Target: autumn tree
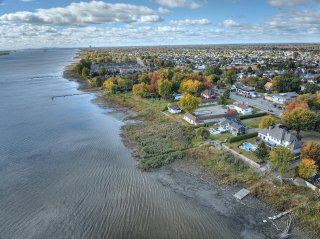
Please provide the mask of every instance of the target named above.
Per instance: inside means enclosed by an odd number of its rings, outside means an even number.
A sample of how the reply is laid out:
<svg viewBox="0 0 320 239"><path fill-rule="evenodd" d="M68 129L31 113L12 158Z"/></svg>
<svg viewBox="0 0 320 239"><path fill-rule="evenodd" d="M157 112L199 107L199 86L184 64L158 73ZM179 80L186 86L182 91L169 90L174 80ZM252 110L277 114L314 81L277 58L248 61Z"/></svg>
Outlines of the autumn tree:
<svg viewBox="0 0 320 239"><path fill-rule="evenodd" d="M150 88L149 86L149 88L151 93L155 93L157 90L157 82L159 78L158 74L157 72L153 72L151 76Z"/></svg>
<svg viewBox="0 0 320 239"><path fill-rule="evenodd" d="M193 96L187 93L181 98L181 99L178 103L179 107L188 112L192 112L193 111L197 108L201 101L200 98Z"/></svg>
<svg viewBox="0 0 320 239"><path fill-rule="evenodd" d="M117 85L111 80L106 80L103 84L103 88L105 91L115 93L117 90Z"/></svg>
<svg viewBox="0 0 320 239"><path fill-rule="evenodd" d="M303 158L301 162L298 167L298 173L301 178L308 179L314 175L317 171L318 168L314 160L307 158Z"/></svg>
<svg viewBox="0 0 320 239"><path fill-rule="evenodd" d="M291 164L294 160L294 154L289 148L281 146L276 146L278 147L274 147L270 152L269 157L269 162L270 166L276 170L280 173L283 174L289 169Z"/></svg>
<svg viewBox="0 0 320 239"><path fill-rule="evenodd" d="M232 85L235 83L237 78L236 77L236 70L230 69L232 70L225 70L224 73L224 81L226 84L231 86Z"/></svg>
<svg viewBox="0 0 320 239"><path fill-rule="evenodd" d="M202 85L201 82L197 81L198 80L194 80L188 79L190 80L185 80L181 82L180 87L180 91L184 93L195 93L199 91Z"/></svg>
<svg viewBox="0 0 320 239"><path fill-rule="evenodd" d="M139 74L138 80L140 83L145 82L143 83L150 84L151 80L151 78L149 74L145 72L143 73L140 75Z"/></svg>
<svg viewBox="0 0 320 239"><path fill-rule="evenodd" d="M293 129L296 130L298 138L300 138L300 131L303 130L311 130L315 128L318 121L317 118L317 114L314 112L308 109L300 108L296 108L289 112L287 112L283 115L282 119L285 124L289 129Z"/></svg>
<svg viewBox="0 0 320 239"><path fill-rule="evenodd" d="M293 110L299 108L309 109L309 105L308 105L307 101L300 101L294 100L292 101L288 104L283 112L283 114L285 114L289 113Z"/></svg>
<svg viewBox="0 0 320 239"><path fill-rule="evenodd" d="M133 95L142 97L143 98L148 97L150 93L150 89L148 85L143 82L138 84L133 85L132 91L133 93Z"/></svg>
<svg viewBox="0 0 320 239"><path fill-rule="evenodd" d="M276 119L274 117L270 116L266 116L262 118L259 124L259 128L261 129L265 128L269 128L271 126L275 126L276 124Z"/></svg>
<svg viewBox="0 0 320 239"><path fill-rule="evenodd" d="M306 144L305 144L301 151L301 157L304 158L308 158L314 160L319 166L320 164L320 143L319 143L312 141Z"/></svg>
<svg viewBox="0 0 320 239"><path fill-rule="evenodd" d="M167 99L171 97L172 97L172 84L169 80L165 79L167 80L158 80L157 85L158 94L162 97Z"/></svg>

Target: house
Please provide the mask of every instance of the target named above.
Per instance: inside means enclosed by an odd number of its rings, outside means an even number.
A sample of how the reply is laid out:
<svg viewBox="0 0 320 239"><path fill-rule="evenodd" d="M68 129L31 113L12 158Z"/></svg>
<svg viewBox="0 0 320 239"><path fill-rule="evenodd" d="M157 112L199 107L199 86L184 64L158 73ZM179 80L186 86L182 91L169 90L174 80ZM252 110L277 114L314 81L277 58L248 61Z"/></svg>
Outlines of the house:
<svg viewBox="0 0 320 239"><path fill-rule="evenodd" d="M277 104L285 105L287 104L296 98L299 95L295 92L286 92L288 93L284 93L272 95L265 95L265 99Z"/></svg>
<svg viewBox="0 0 320 239"><path fill-rule="evenodd" d="M232 88L235 89L236 93L244 96L247 97L251 98L252 97L256 97L256 95L255 88L253 87L246 86L240 83L235 83Z"/></svg>
<svg viewBox="0 0 320 239"><path fill-rule="evenodd" d="M242 104L238 104L234 106L233 109L237 111L239 114L244 115L248 115L253 113L253 108L250 107L246 105Z"/></svg>
<svg viewBox="0 0 320 239"><path fill-rule="evenodd" d="M227 113L219 114L215 114L197 115L197 116L190 113L186 113L183 118L186 121L191 124L196 126L201 125L208 125L218 123L224 119L225 118L229 116Z"/></svg>
<svg viewBox="0 0 320 239"><path fill-rule="evenodd" d="M246 128L242 125L241 121L238 120L233 118L225 118L224 120L219 123L219 125L223 130L224 131L228 131L234 135L236 136L241 135L246 133Z"/></svg>
<svg viewBox="0 0 320 239"><path fill-rule="evenodd" d="M182 112L182 111L179 107L178 105L174 104L172 105L171 105L167 107L169 112L173 114L177 114Z"/></svg>
<svg viewBox="0 0 320 239"><path fill-rule="evenodd" d="M202 92L201 93L201 97L205 98L206 99L212 99L215 95L214 91L211 87L210 89L207 89Z"/></svg>
<svg viewBox="0 0 320 239"><path fill-rule="evenodd" d="M272 82L267 82L264 86L265 90L268 91L272 91L273 90L273 86L272 88L273 85Z"/></svg>
<svg viewBox="0 0 320 239"><path fill-rule="evenodd" d="M302 146L302 142L297 139L297 137L282 126L278 124L278 125L264 129L260 130L258 134L258 137L268 145L271 147L280 146L288 147L289 148L295 153L300 153Z"/></svg>

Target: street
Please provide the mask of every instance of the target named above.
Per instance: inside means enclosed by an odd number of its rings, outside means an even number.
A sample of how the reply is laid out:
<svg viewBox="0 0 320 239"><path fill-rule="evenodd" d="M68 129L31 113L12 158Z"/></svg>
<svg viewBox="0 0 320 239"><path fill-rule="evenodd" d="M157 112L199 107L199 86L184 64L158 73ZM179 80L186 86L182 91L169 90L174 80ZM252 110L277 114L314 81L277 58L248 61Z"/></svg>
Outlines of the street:
<svg viewBox="0 0 320 239"><path fill-rule="evenodd" d="M276 116L280 116L282 112L282 110L274 107L273 103L266 100L261 97L259 98L247 98L240 95L235 94L235 92L231 92L230 94L230 98L240 103L246 104L259 109L262 111L267 112L271 114Z"/></svg>

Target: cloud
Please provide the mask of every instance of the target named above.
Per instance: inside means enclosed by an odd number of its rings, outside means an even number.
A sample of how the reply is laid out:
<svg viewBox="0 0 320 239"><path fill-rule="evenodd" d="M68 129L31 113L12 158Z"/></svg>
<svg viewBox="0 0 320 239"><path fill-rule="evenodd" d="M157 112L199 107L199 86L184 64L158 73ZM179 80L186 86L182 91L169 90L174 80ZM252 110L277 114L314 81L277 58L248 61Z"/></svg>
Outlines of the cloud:
<svg viewBox="0 0 320 239"><path fill-rule="evenodd" d="M277 7L290 7L294 6L303 5L309 2L311 0L268 0L267 2L271 5Z"/></svg>
<svg viewBox="0 0 320 239"><path fill-rule="evenodd" d="M227 27L236 27L240 26L240 23L233 21L235 20L228 19L223 21L223 25Z"/></svg>
<svg viewBox="0 0 320 239"><path fill-rule="evenodd" d="M199 8L206 2L203 0L155 0L153 1L163 6L171 8L189 8L194 9Z"/></svg>
<svg viewBox="0 0 320 239"><path fill-rule="evenodd" d="M118 3L114 4L106 3L102 1L93 1L89 2L71 3L68 7L64 7L45 9L39 9L35 12L22 11L14 13L5 14L0 17L0 21L11 22L35 24L60 25L76 25L85 26L91 24L114 23L143 23L158 22L162 20L153 10L147 7L129 4L124 4Z"/></svg>
<svg viewBox="0 0 320 239"><path fill-rule="evenodd" d="M19 0L22 2L33 2L35 0Z"/></svg>
<svg viewBox="0 0 320 239"><path fill-rule="evenodd" d="M188 19L185 19L181 20L174 20L170 21L170 24L181 26L186 26L203 25L210 25L211 23L211 21L207 19L194 19L196 20Z"/></svg>
<svg viewBox="0 0 320 239"><path fill-rule="evenodd" d="M169 9L161 7L159 7L158 10L159 13L162 14L167 14L172 12L169 10Z"/></svg>

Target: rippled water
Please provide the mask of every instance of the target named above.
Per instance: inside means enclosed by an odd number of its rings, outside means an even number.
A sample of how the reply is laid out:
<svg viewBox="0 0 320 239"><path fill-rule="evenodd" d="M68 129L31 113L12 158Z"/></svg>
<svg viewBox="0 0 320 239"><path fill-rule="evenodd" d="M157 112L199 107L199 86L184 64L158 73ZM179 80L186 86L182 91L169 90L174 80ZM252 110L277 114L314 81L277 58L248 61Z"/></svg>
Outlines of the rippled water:
<svg viewBox="0 0 320 239"><path fill-rule="evenodd" d="M0 58L0 239L23 238L173 238L239 238L239 233L228 219L207 208L183 197L164 186L148 174L142 173L135 168L135 162L130 155L130 151L123 144L120 137L120 128L123 123L107 109L102 109L91 103L95 95L79 95L71 97L56 98L52 101L52 96L59 95L79 94L76 83L68 81L62 78L63 67L73 60L75 50L31 50L18 52Z"/></svg>

